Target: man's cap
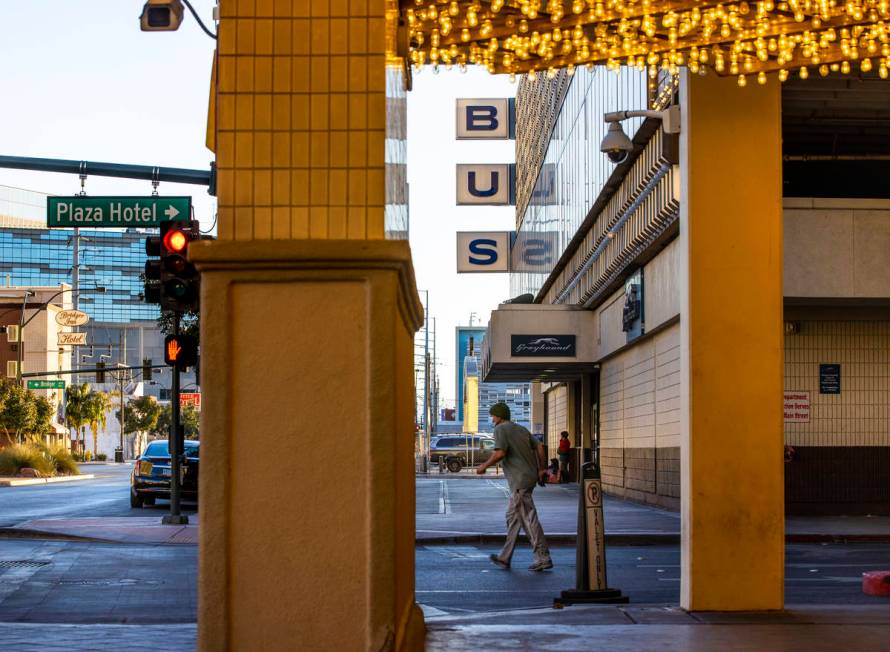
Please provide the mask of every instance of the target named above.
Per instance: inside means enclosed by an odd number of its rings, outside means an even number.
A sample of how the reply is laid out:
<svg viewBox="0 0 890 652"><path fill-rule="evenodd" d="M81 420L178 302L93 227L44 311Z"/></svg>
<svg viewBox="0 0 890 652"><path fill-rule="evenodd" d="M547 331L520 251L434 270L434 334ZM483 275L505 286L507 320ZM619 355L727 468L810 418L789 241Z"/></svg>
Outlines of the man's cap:
<svg viewBox="0 0 890 652"><path fill-rule="evenodd" d="M510 410L507 404L503 402L498 402L491 406L489 411L490 415L498 417L505 420L510 420Z"/></svg>

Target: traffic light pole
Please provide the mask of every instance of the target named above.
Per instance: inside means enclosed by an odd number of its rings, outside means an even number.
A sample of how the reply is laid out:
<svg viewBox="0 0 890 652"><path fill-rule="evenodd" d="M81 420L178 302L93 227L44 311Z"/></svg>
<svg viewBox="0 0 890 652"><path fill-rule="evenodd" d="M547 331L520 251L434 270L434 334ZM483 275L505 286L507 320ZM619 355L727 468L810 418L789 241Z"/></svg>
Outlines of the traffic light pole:
<svg viewBox="0 0 890 652"><path fill-rule="evenodd" d="M172 373L171 400L171 421L168 444L171 460L170 507L170 513L163 518L162 522L166 524L179 525L188 523L188 516L181 514L181 483L182 456L184 445L180 423L180 371L178 365L174 365L171 369ZM177 337L180 333L180 323L181 313L174 310L173 333Z"/></svg>

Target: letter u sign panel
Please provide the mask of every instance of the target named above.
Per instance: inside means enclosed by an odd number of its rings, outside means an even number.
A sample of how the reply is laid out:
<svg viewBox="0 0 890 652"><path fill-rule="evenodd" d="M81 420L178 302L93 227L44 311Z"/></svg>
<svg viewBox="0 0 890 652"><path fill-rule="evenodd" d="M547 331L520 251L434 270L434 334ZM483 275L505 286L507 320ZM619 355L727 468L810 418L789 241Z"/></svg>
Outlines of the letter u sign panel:
<svg viewBox="0 0 890 652"><path fill-rule="evenodd" d="M456 139L460 140L475 139L494 139L505 140L513 138L514 126L515 101L511 98L494 98L490 99L456 99Z"/></svg>
<svg viewBox="0 0 890 652"><path fill-rule="evenodd" d="M510 164L457 164L456 177L457 182L456 195L456 204L461 205L509 205L513 203L513 176Z"/></svg>
<svg viewBox="0 0 890 652"><path fill-rule="evenodd" d="M511 232L457 232L457 273L485 272L509 272L510 244Z"/></svg>

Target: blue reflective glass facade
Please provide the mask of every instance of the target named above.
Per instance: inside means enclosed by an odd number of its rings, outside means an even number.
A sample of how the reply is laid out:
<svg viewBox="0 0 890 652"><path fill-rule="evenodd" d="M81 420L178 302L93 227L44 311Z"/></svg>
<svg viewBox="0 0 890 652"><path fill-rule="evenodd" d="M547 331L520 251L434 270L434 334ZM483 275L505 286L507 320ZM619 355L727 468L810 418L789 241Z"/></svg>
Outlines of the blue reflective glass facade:
<svg viewBox="0 0 890 652"><path fill-rule="evenodd" d="M537 294L579 228L616 167L600 151L600 144L607 130L604 114L613 111L647 109L647 80L645 74L632 69L623 70L619 76L609 72L602 66L590 70L580 67L573 76L551 134L541 168L527 210L518 219L519 227L512 250L511 297L526 293ZM622 122L625 133L633 137L643 120L636 118Z"/></svg>
<svg viewBox="0 0 890 652"><path fill-rule="evenodd" d="M144 303L141 297L144 286L140 276L144 271L146 257L144 246L145 232L136 230L80 229L80 281L79 308L90 315L94 322L125 322L155 320L159 315L159 306ZM0 228L0 281L18 286L49 286L72 282L74 229L16 228ZM95 285L107 288L105 293L90 291Z"/></svg>

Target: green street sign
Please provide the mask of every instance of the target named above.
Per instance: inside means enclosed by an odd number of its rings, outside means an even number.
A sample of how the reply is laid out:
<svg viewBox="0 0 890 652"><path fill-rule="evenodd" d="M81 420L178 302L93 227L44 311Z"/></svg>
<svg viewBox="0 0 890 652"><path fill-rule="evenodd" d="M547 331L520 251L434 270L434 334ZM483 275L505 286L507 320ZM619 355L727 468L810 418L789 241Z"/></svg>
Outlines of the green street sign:
<svg viewBox="0 0 890 652"><path fill-rule="evenodd" d="M188 221L191 215L191 197L174 197L152 196L137 197L129 196L122 197L104 196L47 197L47 227L149 227L158 226L162 220Z"/></svg>
<svg viewBox="0 0 890 652"><path fill-rule="evenodd" d="M57 389L65 389L65 380L27 380L27 388L30 390Z"/></svg>

